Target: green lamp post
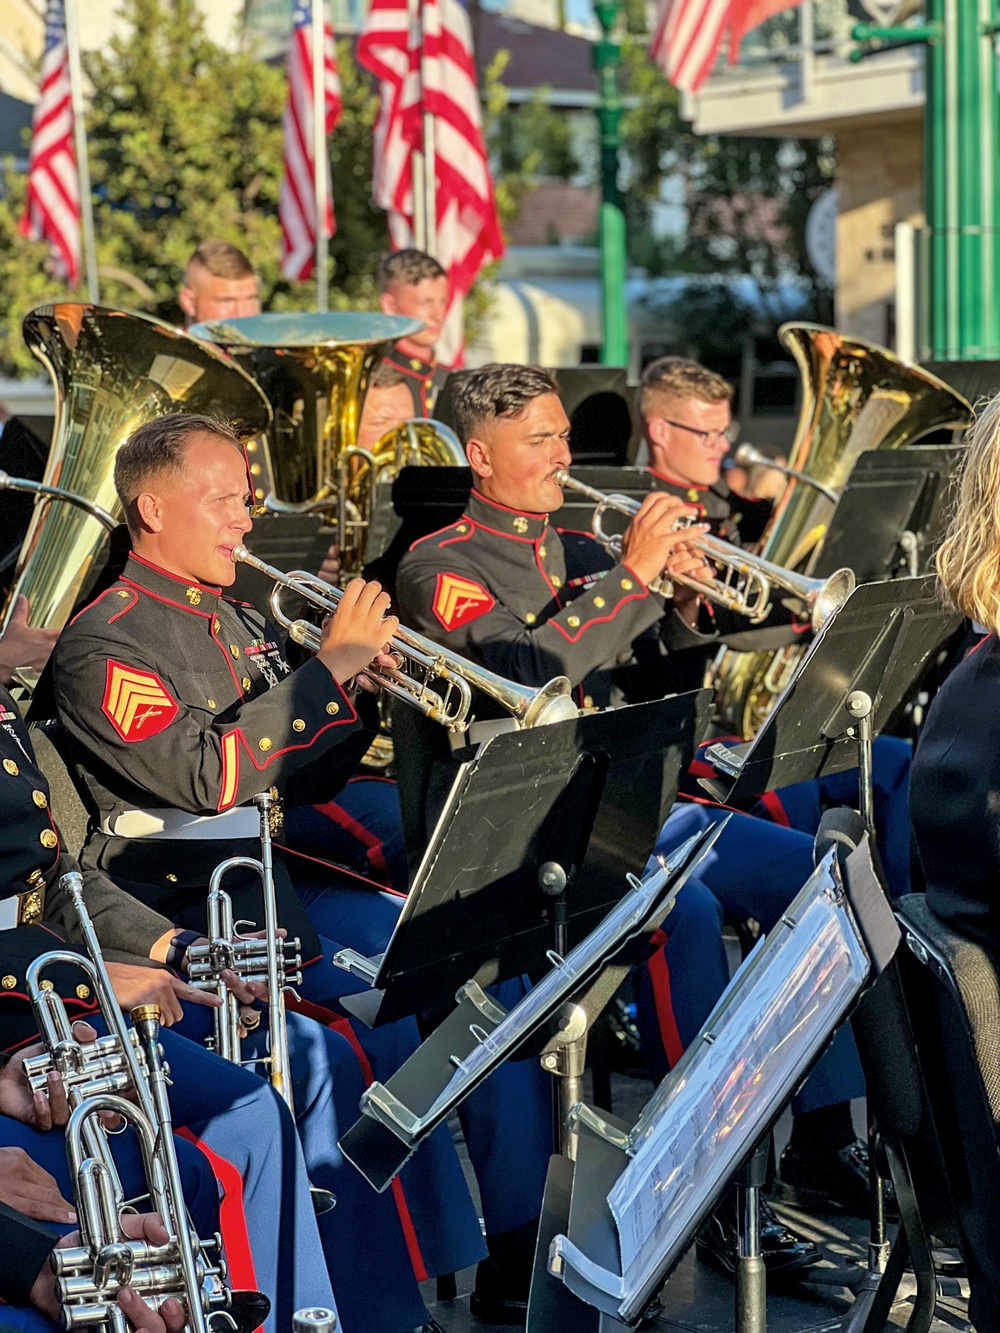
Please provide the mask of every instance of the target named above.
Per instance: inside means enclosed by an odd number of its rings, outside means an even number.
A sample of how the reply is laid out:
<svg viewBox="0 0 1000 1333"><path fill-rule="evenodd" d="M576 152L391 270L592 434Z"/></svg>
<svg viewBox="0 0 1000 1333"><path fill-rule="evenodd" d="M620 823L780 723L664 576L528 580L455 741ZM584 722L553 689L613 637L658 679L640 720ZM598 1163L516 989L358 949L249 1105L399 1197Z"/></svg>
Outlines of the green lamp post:
<svg viewBox="0 0 1000 1333"><path fill-rule="evenodd" d="M625 293L626 273L626 232L623 199L618 183L621 108L617 74L621 61L620 44L613 35L623 0L595 0L595 12L602 30L602 38L593 45L593 63L600 82L596 110L600 131L601 197L599 221L600 260L602 311L602 338L601 359L604 364L625 366L628 362L628 335Z"/></svg>
<svg viewBox="0 0 1000 1333"><path fill-rule="evenodd" d="M925 22L909 28L858 24L853 36L865 46L856 56L919 42L926 43L924 158L926 237L922 268L924 276L922 357L935 360L975 360L1000 358L1000 183L998 179L1000 132L996 48L998 0L925 0Z"/></svg>

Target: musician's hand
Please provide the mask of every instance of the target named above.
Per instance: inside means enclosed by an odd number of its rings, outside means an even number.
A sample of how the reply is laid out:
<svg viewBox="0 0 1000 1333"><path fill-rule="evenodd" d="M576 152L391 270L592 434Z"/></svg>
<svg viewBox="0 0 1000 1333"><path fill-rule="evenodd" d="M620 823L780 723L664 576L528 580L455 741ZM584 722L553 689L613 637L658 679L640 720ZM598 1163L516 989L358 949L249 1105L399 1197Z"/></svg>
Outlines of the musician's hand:
<svg viewBox="0 0 1000 1333"><path fill-rule="evenodd" d="M256 981L247 983L242 981L235 972L229 969L222 969L220 976L229 991L243 1004L250 1006L257 1001L267 1002L269 994L266 984ZM240 937L246 939L265 939L267 931L262 930L251 932L243 932ZM207 945L210 941L205 937L200 937L191 945ZM279 927L276 934L282 939L288 936L285 928ZM221 997L212 996L209 1002L216 1006L222 1003ZM186 952L181 965L186 972L188 967L188 956ZM205 1004L207 992L195 991L201 997L200 1002Z"/></svg>
<svg viewBox="0 0 1000 1333"><path fill-rule="evenodd" d="M45 1133L55 1126L65 1126L69 1117L69 1109L62 1079L56 1071L50 1071L47 1077L47 1091L32 1092L24 1069L24 1060L45 1053L46 1047L41 1043L36 1043L17 1052L0 1070L0 1112ZM88 1023L79 1022L73 1025L74 1036L84 1044L96 1040L97 1033Z"/></svg>
<svg viewBox="0 0 1000 1333"><path fill-rule="evenodd" d="M386 644L386 649L379 653L373 664L388 669L399 669L402 665L402 657L398 654L387 650L390 646ZM377 693L381 687L380 681L374 676L363 672L354 678L353 685L370 693Z"/></svg>
<svg viewBox="0 0 1000 1333"><path fill-rule="evenodd" d="M330 546L318 570L318 577L324 581L338 587L341 569L339 545L334 541Z"/></svg>
<svg viewBox="0 0 1000 1333"><path fill-rule="evenodd" d="M680 530L674 530L676 524L685 518L697 515L697 510L673 496L660 492L653 492L646 496L623 536L622 559L646 585L655 580L666 568L672 552L708 530L706 524L696 524Z"/></svg>
<svg viewBox="0 0 1000 1333"><path fill-rule="evenodd" d="M58 636L58 631L28 626L28 617L30 609L28 598L19 594L6 629L0 637L0 684L9 685L16 670L23 667L40 672L44 667L55 646Z"/></svg>
<svg viewBox="0 0 1000 1333"><path fill-rule="evenodd" d="M186 1325L183 1305L173 1297L165 1301L158 1312L153 1310L130 1288L125 1287L118 1293L118 1304L129 1320L132 1328L147 1333L182 1333ZM154 1244L164 1244L169 1239L168 1232L157 1214L123 1214L121 1218L122 1233L129 1239L144 1239ZM47 1262L36 1279L30 1294L32 1306L57 1321L61 1321L62 1310L55 1293L55 1275ZM77 1231L60 1238L55 1248L59 1249L80 1246L81 1238Z"/></svg>
<svg viewBox="0 0 1000 1333"><path fill-rule="evenodd" d="M378 655L395 635L399 627L398 619L387 614L391 601L379 583L355 579L348 584L338 605L336 613L327 619L322 628L322 644L318 657L342 686L363 671Z"/></svg>
<svg viewBox="0 0 1000 1333"><path fill-rule="evenodd" d="M36 1220L61 1224L73 1224L78 1220L72 1204L62 1197L58 1182L20 1147L0 1147L0 1202Z"/></svg>
<svg viewBox="0 0 1000 1333"><path fill-rule="evenodd" d="M108 961L106 964L116 999L126 1013L140 1004L157 1004L160 1009L160 1022L168 1028L183 1018L182 1002L218 1007L222 1001L210 992L197 990L167 970Z"/></svg>

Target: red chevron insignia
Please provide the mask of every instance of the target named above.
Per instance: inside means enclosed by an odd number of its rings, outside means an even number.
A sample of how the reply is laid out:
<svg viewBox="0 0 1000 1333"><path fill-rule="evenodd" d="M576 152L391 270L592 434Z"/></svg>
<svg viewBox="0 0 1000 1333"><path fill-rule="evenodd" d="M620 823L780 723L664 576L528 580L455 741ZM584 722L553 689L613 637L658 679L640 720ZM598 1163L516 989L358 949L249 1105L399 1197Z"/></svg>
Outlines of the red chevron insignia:
<svg viewBox="0 0 1000 1333"><path fill-rule="evenodd" d="M107 665L106 690L101 709L124 741L139 741L164 730L174 719L178 711L178 706L157 676L153 673L130 667L109 658Z"/></svg>
<svg viewBox="0 0 1000 1333"><path fill-rule="evenodd" d="M495 604L495 599L483 586L473 580L450 573L438 573L433 608L434 613L444 628L450 631L475 619L491 610Z"/></svg>

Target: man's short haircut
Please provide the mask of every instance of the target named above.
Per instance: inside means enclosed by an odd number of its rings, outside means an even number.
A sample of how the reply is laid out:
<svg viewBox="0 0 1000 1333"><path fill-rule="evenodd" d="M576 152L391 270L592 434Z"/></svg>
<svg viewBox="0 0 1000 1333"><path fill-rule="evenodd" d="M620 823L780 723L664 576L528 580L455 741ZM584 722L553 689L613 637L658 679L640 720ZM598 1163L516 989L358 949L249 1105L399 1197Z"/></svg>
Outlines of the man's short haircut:
<svg viewBox="0 0 1000 1333"><path fill-rule="evenodd" d="M135 503L149 479L155 475L177 470L181 467L185 446L193 435L204 433L217 436L231 443L238 451L243 452L240 438L230 422L207 415L173 413L155 419L137 428L119 449L114 465L114 484L130 531L135 533L139 526L135 512Z"/></svg>
<svg viewBox="0 0 1000 1333"><path fill-rule="evenodd" d="M431 256L416 249L404 249L381 255L378 267L378 279L380 291L384 293L395 283L415 285L427 279L447 278L447 273L440 263Z"/></svg>
<svg viewBox="0 0 1000 1333"><path fill-rule="evenodd" d="M653 407L656 395L670 395L683 399L698 399L709 402L730 402L734 392L728 381L718 374L687 358L668 356L653 361L646 366L641 374L638 405L639 414L644 421L654 414Z"/></svg>
<svg viewBox="0 0 1000 1333"><path fill-rule="evenodd" d="M388 389L397 387L402 385L408 388L408 383L406 377L403 373L388 362L382 362L376 370L370 382L370 389Z"/></svg>
<svg viewBox="0 0 1000 1333"><path fill-rule="evenodd" d="M213 276L225 279L234 280L254 276L254 270L247 256L236 246L224 240L218 239L210 239L201 242L191 256L185 270L186 278L193 266L202 266Z"/></svg>
<svg viewBox="0 0 1000 1333"><path fill-rule="evenodd" d="M457 433L463 446L486 424L498 418L516 419L524 415L533 401L542 396L558 394L558 383L551 372L538 366L509 363L492 363L462 374L457 378L452 403L452 410Z"/></svg>

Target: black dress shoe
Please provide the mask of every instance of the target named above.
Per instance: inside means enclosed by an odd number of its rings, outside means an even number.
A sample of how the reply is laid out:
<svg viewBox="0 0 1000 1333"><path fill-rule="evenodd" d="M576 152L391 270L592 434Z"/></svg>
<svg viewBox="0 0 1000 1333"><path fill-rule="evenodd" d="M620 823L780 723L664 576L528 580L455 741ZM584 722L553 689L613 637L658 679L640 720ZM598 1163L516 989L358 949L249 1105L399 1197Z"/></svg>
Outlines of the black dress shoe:
<svg viewBox="0 0 1000 1333"><path fill-rule="evenodd" d="M807 1211L820 1213L841 1212L864 1218L870 1212L868 1150L864 1142L856 1140L834 1153L804 1153L789 1144L782 1153L772 1193L773 1197ZM887 1211L895 1212L895 1195L890 1181L884 1183Z"/></svg>
<svg viewBox="0 0 1000 1333"><path fill-rule="evenodd" d="M812 1242L798 1236L785 1226L765 1201L760 1202L760 1235L761 1251L768 1279L778 1280L818 1263L822 1257ZM696 1238L696 1254L698 1259L730 1275L735 1274L738 1254L735 1203L731 1194L717 1209L702 1227Z"/></svg>
<svg viewBox="0 0 1000 1333"><path fill-rule="evenodd" d="M489 1256L478 1264L475 1287L470 1298L470 1312L483 1323L512 1325L526 1323L531 1275L531 1267L499 1262Z"/></svg>
<svg viewBox="0 0 1000 1333"><path fill-rule="evenodd" d="M261 1292L249 1290L234 1290L231 1294L231 1305L227 1313L233 1321L239 1333L251 1333L263 1324L270 1312L271 1306L269 1298Z"/></svg>

